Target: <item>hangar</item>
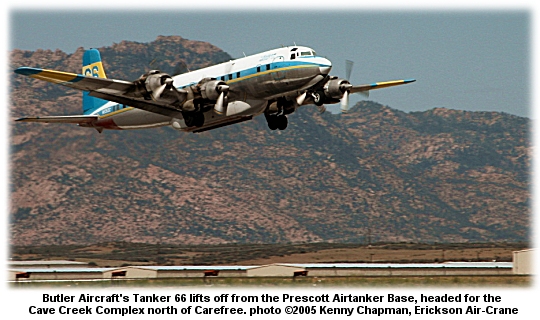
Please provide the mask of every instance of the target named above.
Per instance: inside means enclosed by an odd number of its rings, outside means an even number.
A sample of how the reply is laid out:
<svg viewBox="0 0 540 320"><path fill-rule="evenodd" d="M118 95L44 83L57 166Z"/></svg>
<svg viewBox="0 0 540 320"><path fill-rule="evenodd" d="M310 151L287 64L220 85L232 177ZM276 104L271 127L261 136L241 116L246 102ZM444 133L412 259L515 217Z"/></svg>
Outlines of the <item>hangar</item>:
<svg viewBox="0 0 540 320"><path fill-rule="evenodd" d="M291 277L302 275L307 275L306 269L302 267L296 265L284 264L269 264L271 265L266 265L249 268L247 271L247 277Z"/></svg>
<svg viewBox="0 0 540 320"><path fill-rule="evenodd" d="M303 268L307 271L309 276L425 276L434 275L432 276L485 275L499 275L512 274L512 262L447 262L430 264L422 263L348 263L326 264L322 263L310 264L290 264L299 268Z"/></svg>
<svg viewBox="0 0 540 320"><path fill-rule="evenodd" d="M130 267L117 268L104 272L103 277L105 279L118 279L122 278L129 279L154 278L186 278L207 277L211 276L220 277L243 277L247 276L247 270L254 267L252 266L128 266Z"/></svg>
<svg viewBox="0 0 540 320"><path fill-rule="evenodd" d="M8 269L8 278L10 281L37 280L99 280L103 279L103 274L113 268L19 268L17 269Z"/></svg>
<svg viewBox="0 0 540 320"><path fill-rule="evenodd" d="M77 267L83 268L88 267L88 263L84 262L80 262L64 260L31 260L27 261L9 260L8 263L8 267L13 269L20 268L41 268L39 269L48 268L79 268Z"/></svg>
<svg viewBox="0 0 540 320"><path fill-rule="evenodd" d="M339 276L343 277L352 276L421 276L498 275L506 275L513 274L513 264L509 262L448 262L436 264L399 264L365 263L352 264L348 263L326 264L322 263L316 264L273 264L258 266L133 266L112 268L9 268L9 281L56 280L110 280L133 279L195 278L218 277L295 277L299 276L326 277Z"/></svg>

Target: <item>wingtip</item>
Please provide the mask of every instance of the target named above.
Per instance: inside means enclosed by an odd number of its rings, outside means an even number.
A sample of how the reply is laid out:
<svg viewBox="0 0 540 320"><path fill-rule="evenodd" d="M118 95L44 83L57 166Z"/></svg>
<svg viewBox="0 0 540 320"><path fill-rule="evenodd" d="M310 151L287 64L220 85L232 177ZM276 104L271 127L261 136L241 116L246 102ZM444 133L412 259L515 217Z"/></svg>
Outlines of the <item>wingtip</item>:
<svg viewBox="0 0 540 320"><path fill-rule="evenodd" d="M31 75L38 73L42 71L41 69L32 68L28 67L20 67L14 70L15 73L28 76Z"/></svg>

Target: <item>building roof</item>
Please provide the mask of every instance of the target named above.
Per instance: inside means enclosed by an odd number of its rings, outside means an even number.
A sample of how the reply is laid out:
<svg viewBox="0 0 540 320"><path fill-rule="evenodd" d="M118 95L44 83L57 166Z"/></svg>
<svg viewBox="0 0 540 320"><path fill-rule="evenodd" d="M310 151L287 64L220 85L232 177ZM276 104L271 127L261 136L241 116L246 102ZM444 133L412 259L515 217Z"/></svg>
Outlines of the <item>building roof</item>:
<svg viewBox="0 0 540 320"><path fill-rule="evenodd" d="M533 252L537 250L534 248L528 248L530 249L526 249L515 251L513 251L513 253L517 253L528 252Z"/></svg>
<svg viewBox="0 0 540 320"><path fill-rule="evenodd" d="M58 266L62 265L79 266L86 266L89 264L85 262L70 261L66 260L30 260L26 261L18 260L8 260L8 265L32 266L41 266L45 265Z"/></svg>
<svg viewBox="0 0 540 320"><path fill-rule="evenodd" d="M227 270L245 270L260 266L131 266L135 268L154 270L159 271L181 271L192 270L197 271L214 270L218 270L222 271Z"/></svg>
<svg viewBox="0 0 540 320"><path fill-rule="evenodd" d="M512 268L512 262L446 262L442 263L368 263L342 263L328 264L324 263L302 264L281 264L303 268Z"/></svg>
<svg viewBox="0 0 540 320"><path fill-rule="evenodd" d="M57 268L59 269L51 268L8 268L9 271L21 272L36 273L100 273L112 270L119 269L117 268Z"/></svg>
<svg viewBox="0 0 540 320"><path fill-rule="evenodd" d="M395 263L329 263L297 264L279 263L267 265L237 266L135 266L102 268L98 267L89 268L81 267L69 268L63 267L57 268L15 267L10 267L8 271L18 272L41 273L96 273L133 268L143 269L155 271L204 271L208 270L225 271L246 271L249 269L273 266L281 266L310 269L325 268L334 268L338 269L355 268L381 268L386 269L390 268L394 269L407 268L495 268L512 269L514 263L510 262L446 262L444 263L405 263L401 264Z"/></svg>

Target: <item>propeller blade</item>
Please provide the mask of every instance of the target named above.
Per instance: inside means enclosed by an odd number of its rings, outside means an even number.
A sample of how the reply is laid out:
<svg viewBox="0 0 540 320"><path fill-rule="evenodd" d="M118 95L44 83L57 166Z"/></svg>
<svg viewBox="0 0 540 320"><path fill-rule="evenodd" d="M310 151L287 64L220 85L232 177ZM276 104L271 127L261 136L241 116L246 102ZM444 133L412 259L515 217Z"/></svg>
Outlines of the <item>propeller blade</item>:
<svg viewBox="0 0 540 320"><path fill-rule="evenodd" d="M341 109L342 113L347 113L349 109L349 91L345 91L342 98L341 99Z"/></svg>
<svg viewBox="0 0 540 320"><path fill-rule="evenodd" d="M177 75L183 74L191 71L188 68L186 63L182 60L179 62L178 62L175 68L172 73L172 75L173 77Z"/></svg>
<svg viewBox="0 0 540 320"><path fill-rule="evenodd" d="M306 96L307 96L307 92L302 93L304 94L299 95L296 99L297 104L300 106L302 105L305 100Z"/></svg>
<svg viewBox="0 0 540 320"><path fill-rule="evenodd" d="M158 87L154 90L153 95L154 99L159 99L166 88L168 86L166 85L165 84Z"/></svg>
<svg viewBox="0 0 540 320"><path fill-rule="evenodd" d="M346 79L349 80L352 72L352 67L353 69L354 62L350 60L346 60Z"/></svg>
<svg viewBox="0 0 540 320"><path fill-rule="evenodd" d="M221 114L225 114L226 110L225 111L226 105L226 100L225 93L223 92L221 92L216 101L216 103L214 107L214 112L221 115Z"/></svg>

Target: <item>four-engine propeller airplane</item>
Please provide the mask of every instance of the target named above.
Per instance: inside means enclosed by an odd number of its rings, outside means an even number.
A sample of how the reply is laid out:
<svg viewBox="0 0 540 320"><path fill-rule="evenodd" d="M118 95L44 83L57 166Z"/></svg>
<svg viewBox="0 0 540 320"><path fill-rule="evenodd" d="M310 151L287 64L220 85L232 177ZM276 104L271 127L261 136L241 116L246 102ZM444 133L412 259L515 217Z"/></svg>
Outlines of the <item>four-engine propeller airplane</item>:
<svg viewBox="0 0 540 320"><path fill-rule="evenodd" d="M105 129L133 129L150 128L170 125L175 129L190 132L200 132L249 120L256 116L264 114L270 129L284 130L288 123L287 115L292 113L301 105L314 104L324 111L324 104L341 103L341 111L348 112L349 94L354 93L368 94L370 90L412 83L414 79L389 81L355 86L351 85L348 80L329 75L332 65L329 60L316 54L311 48L296 45L272 50L174 76L153 69L134 81L107 79L99 51L93 48L84 52L82 74L78 74L37 68L23 67L16 69L15 73L58 84L83 91L83 115L30 117L20 118L15 121L55 123L72 123L84 127L96 128L100 133Z"/></svg>

